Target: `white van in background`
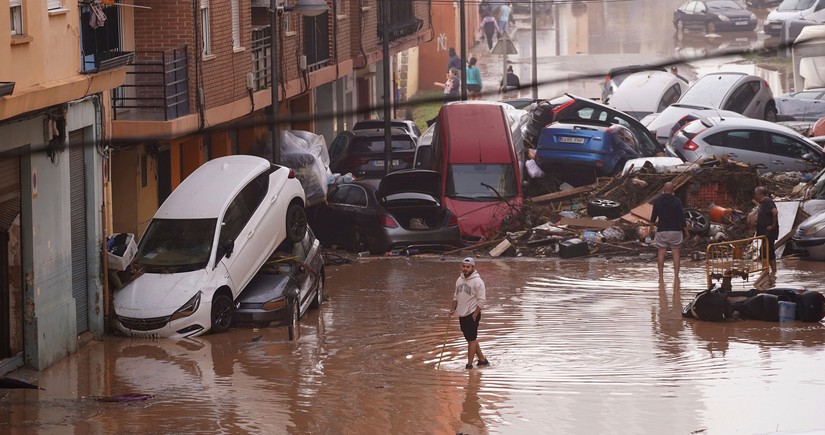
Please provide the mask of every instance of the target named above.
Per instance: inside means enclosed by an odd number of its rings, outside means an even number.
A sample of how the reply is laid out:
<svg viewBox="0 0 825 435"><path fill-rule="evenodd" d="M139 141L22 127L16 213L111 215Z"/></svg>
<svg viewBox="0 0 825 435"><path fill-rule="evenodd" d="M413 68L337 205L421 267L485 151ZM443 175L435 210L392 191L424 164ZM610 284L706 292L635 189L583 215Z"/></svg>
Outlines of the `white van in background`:
<svg viewBox="0 0 825 435"><path fill-rule="evenodd" d="M795 20L811 21L817 23L825 23L825 0L784 0L776 9L769 13L764 24L764 31L767 35L774 36L779 36L781 33L786 21Z"/></svg>

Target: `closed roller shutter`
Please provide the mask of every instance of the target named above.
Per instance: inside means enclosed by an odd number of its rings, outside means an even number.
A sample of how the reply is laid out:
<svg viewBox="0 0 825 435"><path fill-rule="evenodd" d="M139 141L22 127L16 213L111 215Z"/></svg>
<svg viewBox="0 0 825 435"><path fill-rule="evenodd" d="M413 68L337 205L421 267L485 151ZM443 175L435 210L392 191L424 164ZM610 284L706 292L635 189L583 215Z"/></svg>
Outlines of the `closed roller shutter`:
<svg viewBox="0 0 825 435"><path fill-rule="evenodd" d="M17 156L9 157L0 156L0 232L4 232L8 230L10 226L20 211L20 174L19 159Z"/></svg>
<svg viewBox="0 0 825 435"><path fill-rule="evenodd" d="M71 247L72 269L72 290L76 303L77 332L79 334L88 330L88 301L87 278L87 253L86 246L87 242L86 225L86 192L84 154L83 133L81 129L70 133L69 140L70 180Z"/></svg>

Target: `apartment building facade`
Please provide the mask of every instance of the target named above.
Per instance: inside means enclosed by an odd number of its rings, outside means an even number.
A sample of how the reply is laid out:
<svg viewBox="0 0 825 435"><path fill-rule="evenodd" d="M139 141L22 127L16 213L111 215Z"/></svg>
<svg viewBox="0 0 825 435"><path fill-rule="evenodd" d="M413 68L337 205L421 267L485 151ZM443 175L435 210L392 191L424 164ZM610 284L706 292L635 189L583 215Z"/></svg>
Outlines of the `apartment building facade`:
<svg viewBox="0 0 825 435"><path fill-rule="evenodd" d="M193 170L210 159L231 154L251 154L271 158L273 62L279 78L276 84L279 129L309 130L323 135L329 144L335 135L363 118L381 115L384 101L393 103L398 94L383 96L382 13L388 11L390 60L432 38L429 2L405 0L278 0L274 12L269 0L193 0L177 2L162 0L0 0L0 23L11 23L10 36L0 35L0 326L0 374L24 363L39 370L75 351L86 340L106 334L109 306L108 272L100 260L108 234L127 232L140 236L163 199ZM322 5L327 7L323 13L302 13ZM275 18L275 51L270 21ZM395 70L389 79L397 83Z"/></svg>

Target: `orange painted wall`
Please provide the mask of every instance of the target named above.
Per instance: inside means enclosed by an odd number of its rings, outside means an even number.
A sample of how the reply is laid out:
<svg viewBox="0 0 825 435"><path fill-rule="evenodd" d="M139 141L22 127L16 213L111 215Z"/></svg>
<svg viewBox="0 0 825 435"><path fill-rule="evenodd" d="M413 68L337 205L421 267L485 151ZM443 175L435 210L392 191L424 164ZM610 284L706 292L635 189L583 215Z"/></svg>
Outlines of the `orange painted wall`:
<svg viewBox="0 0 825 435"><path fill-rule="evenodd" d="M453 47L460 56L460 31L459 8L453 6L456 2L432 2L432 21L434 36L432 40L419 46L419 85L421 90L439 89L431 84L435 81L444 82L448 57L447 51L449 47ZM466 47L468 51L474 44L474 37L478 24L478 2L467 1L465 5L466 37ZM467 60L471 56L467 53Z"/></svg>

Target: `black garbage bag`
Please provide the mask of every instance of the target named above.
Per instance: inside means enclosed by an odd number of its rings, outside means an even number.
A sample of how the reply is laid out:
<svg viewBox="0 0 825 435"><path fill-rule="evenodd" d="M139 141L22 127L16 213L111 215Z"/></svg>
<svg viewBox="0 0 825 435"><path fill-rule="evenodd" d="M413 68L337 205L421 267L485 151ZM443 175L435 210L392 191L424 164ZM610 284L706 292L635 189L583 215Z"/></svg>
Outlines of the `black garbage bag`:
<svg viewBox="0 0 825 435"><path fill-rule="evenodd" d="M825 318L825 295L815 291L806 291L806 292L799 294L796 301L796 320L807 322L818 322Z"/></svg>
<svg viewBox="0 0 825 435"><path fill-rule="evenodd" d="M536 148L542 129L553 121L554 115L553 110L553 106L550 102L545 100L537 103L536 107L531 110L529 121L522 127L522 133L526 146Z"/></svg>
<svg viewBox="0 0 825 435"><path fill-rule="evenodd" d="M727 317L727 294L720 288L713 287L698 293L690 303L683 308L681 316L685 317L708 321L724 321Z"/></svg>
<svg viewBox="0 0 825 435"><path fill-rule="evenodd" d="M739 318L746 319L773 321L779 321L779 305L780 297L776 295L765 292L731 304L731 310L739 313Z"/></svg>

